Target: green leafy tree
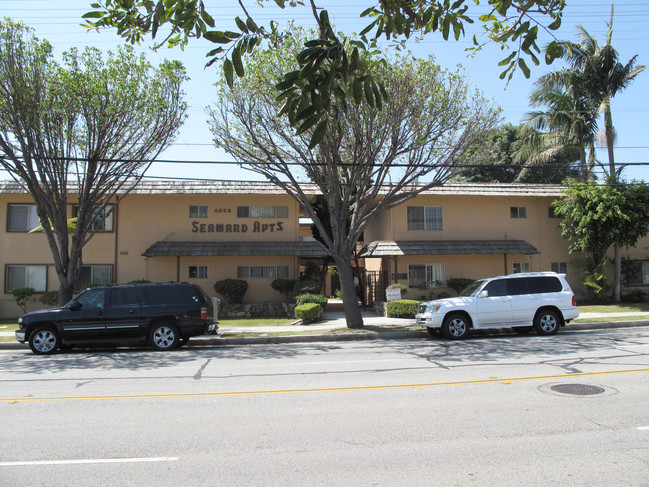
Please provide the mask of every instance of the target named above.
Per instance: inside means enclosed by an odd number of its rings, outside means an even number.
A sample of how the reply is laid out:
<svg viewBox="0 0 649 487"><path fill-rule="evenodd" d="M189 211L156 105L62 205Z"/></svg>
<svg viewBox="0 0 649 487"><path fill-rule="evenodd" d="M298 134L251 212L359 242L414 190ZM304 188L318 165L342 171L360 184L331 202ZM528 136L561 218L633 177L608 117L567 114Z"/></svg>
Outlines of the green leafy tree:
<svg viewBox="0 0 649 487"><path fill-rule="evenodd" d="M635 183L627 184L614 182L610 184L602 185L590 181L586 183L574 183L569 186L563 199L555 202L556 213L563 218L560 224L563 236L571 241L569 252L583 252L587 254L587 259L590 264L586 281L591 288L603 290L604 274L602 270L607 259L606 255L611 245L635 246L638 240L649 233L649 189L644 183Z"/></svg>
<svg viewBox="0 0 649 487"><path fill-rule="evenodd" d="M16 288L12 290L12 294L15 300L17 305L23 310L23 313L26 313L26 307L28 302L32 297L35 293L35 289L30 287L22 287L20 288Z"/></svg>
<svg viewBox="0 0 649 487"><path fill-rule="evenodd" d="M523 127L510 124L505 124L491 131L488 135L484 143L477 144L468 151L461 166L466 165L455 179L470 182L491 182L510 183L517 182L558 184L570 177L574 177L578 175L572 167L577 152L568 150L557 152L548 157L541 165L528 165L527 159L519 157L524 150L526 141Z"/></svg>
<svg viewBox="0 0 649 487"><path fill-rule="evenodd" d="M263 176L283 189L299 203L316 226L338 269L348 327L363 326L355 286L352 257L358 240L369 223L381 212L403 203L430 188L441 184L454 175L456 165L467 148L478 142L499 120L499 111L470 89L460 72L447 72L431 61L400 57L389 63L378 63L374 70L392 94L382 110L365 105L351 105L347 117L340 120L344 130L328 133L315 150L310 145L311 136L308 132L296 136L287 120L276 116L279 103L270 81L285 71L294 59L292 55L301 43L298 31L284 43L246 59L248 75L229 90L225 79L220 82L219 104L210 110L210 123L215 142L239 161L246 161L245 167ZM329 221L322 220L311 202L314 188L326 199ZM328 116L336 119L337 113L332 109Z"/></svg>
<svg viewBox="0 0 649 487"><path fill-rule="evenodd" d="M452 37L457 40L465 35L464 26L478 21L483 27L488 41L480 44L474 35L472 51L478 51L488 42L496 43L504 49L511 44L517 45L499 64L504 67L500 78L510 78L518 68L527 77L531 76L528 61L538 66L541 51L537 44L539 30L553 31L560 27L565 0L482 0L457 0L451 3L447 0L381 1L359 13L368 23L348 45L334 32L328 11L318 7L315 0L307 2L274 0L281 9L287 5L309 9L317 27L317 35L305 41L297 57L299 65L282 73L282 79L277 85L284 103L279 114L285 115L298 135L314 127L310 134L310 148L320 142L331 127L341 130L340 117L348 111L350 99L357 103L363 100L372 107L381 107L387 98L384 88L376 79L374 69L362 62L360 52L374 48L380 38L401 42L413 36L439 32L446 41ZM157 45L184 46L193 38L203 37L216 45L208 54L208 66L221 59L227 84L233 85L235 75L241 77L246 72L242 58L260 48L266 39L273 45L284 35L273 20L268 28L256 24L241 0L242 17L238 16L223 29L216 29L216 23L201 0L102 0L92 4L93 10L83 15L88 29L115 28L118 34L132 43L139 43L148 35L157 40ZM545 51L545 62L549 63L563 52L553 40ZM330 117L333 109L339 116Z"/></svg>
<svg viewBox="0 0 649 487"><path fill-rule="evenodd" d="M81 53L74 49L65 53L61 64L54 62L50 44L35 37L31 29L20 23L0 20L0 165L33 197L44 234L51 250L59 283L59 304L70 301L81 270L82 249L94 235L93 224L105 212L118 193L122 199L136 184L153 161L173 140L185 117L186 107L180 87L187 75L179 62L164 62L156 69L128 46L103 59L99 50L90 48ZM68 213L71 204L77 205L76 223L69 225Z"/></svg>

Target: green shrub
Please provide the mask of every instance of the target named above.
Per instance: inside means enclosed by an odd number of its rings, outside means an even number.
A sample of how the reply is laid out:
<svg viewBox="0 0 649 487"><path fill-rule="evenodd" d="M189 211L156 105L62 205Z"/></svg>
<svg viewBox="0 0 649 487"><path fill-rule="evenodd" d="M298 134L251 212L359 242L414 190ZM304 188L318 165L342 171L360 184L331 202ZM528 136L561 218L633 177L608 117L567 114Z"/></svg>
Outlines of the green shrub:
<svg viewBox="0 0 649 487"><path fill-rule="evenodd" d="M322 295L318 294L314 294L306 293L307 294L302 294L296 297L297 305L300 305L310 303L315 303L320 305L323 311L325 310L328 303L328 298Z"/></svg>
<svg viewBox="0 0 649 487"><path fill-rule="evenodd" d="M271 282L271 287L276 291L280 293L285 295L287 302L290 298L290 296L293 292L297 281L294 279L276 279Z"/></svg>
<svg viewBox="0 0 649 487"><path fill-rule="evenodd" d="M388 317L403 318L414 318L419 306L421 302L414 300L398 300L390 301L386 303L387 315Z"/></svg>
<svg viewBox="0 0 649 487"><path fill-rule="evenodd" d="M137 280L130 281L126 284L132 284L130 285L137 284L146 284L151 282L151 281L144 279L141 279Z"/></svg>
<svg viewBox="0 0 649 487"><path fill-rule="evenodd" d="M32 297L35 292L35 289L30 287L23 287L19 288L12 289L12 294L17 304L23 311L23 313L26 313L26 307L27 303Z"/></svg>
<svg viewBox="0 0 649 487"><path fill-rule="evenodd" d="M224 298L228 302L234 304L241 304L244 296L248 288L248 284L245 280L233 279L226 279L215 282L214 290Z"/></svg>
<svg viewBox="0 0 649 487"><path fill-rule="evenodd" d="M296 306L295 311L295 319L301 319L303 322L308 323L318 320L320 316L321 312L321 306L316 303L308 303Z"/></svg>
<svg viewBox="0 0 649 487"><path fill-rule="evenodd" d="M54 307L58 305L58 291L47 291L40 296L39 301L44 305L48 307Z"/></svg>
<svg viewBox="0 0 649 487"><path fill-rule="evenodd" d="M447 287L455 291L459 295L467 286L471 284L475 280L468 278L453 278L453 277L447 280Z"/></svg>
<svg viewBox="0 0 649 487"><path fill-rule="evenodd" d="M294 289L294 295L298 296L302 294L318 294L322 287L320 281L308 280L300 281L296 282Z"/></svg>
<svg viewBox="0 0 649 487"><path fill-rule="evenodd" d="M639 303L645 301L645 294L642 290L638 289L631 289L621 295L621 299L623 302L634 303Z"/></svg>

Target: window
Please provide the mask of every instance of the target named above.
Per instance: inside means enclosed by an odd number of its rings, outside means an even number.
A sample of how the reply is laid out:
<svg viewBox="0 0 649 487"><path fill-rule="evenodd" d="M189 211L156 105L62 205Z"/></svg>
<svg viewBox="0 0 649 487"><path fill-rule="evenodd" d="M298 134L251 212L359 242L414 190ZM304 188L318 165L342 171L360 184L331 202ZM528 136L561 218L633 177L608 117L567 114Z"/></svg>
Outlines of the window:
<svg viewBox="0 0 649 487"><path fill-rule="evenodd" d="M208 277L207 272L207 266L203 265L199 265L201 266L189 266L189 278L199 278L203 279Z"/></svg>
<svg viewBox="0 0 649 487"><path fill-rule="evenodd" d="M237 266L237 277L241 279L254 278L267 278L272 279L285 278L289 277L289 266L278 266L272 265L270 266Z"/></svg>
<svg viewBox="0 0 649 487"><path fill-rule="evenodd" d="M510 211L511 218L527 218L527 212L526 207L512 207L511 206Z"/></svg>
<svg viewBox="0 0 649 487"><path fill-rule="evenodd" d="M28 287L32 288L37 292L45 292L47 287L47 265L6 265L5 290L8 294L17 288Z"/></svg>
<svg viewBox="0 0 649 487"><path fill-rule="evenodd" d="M626 285L640 285L649 284L649 261L627 261L623 260L623 270L625 265L630 269L626 272L622 273L628 275L627 281Z"/></svg>
<svg viewBox="0 0 649 487"><path fill-rule="evenodd" d="M190 205L189 208L189 217L192 218L208 218L208 207L204 205Z"/></svg>
<svg viewBox="0 0 649 487"><path fill-rule="evenodd" d="M407 226L408 230L443 230L443 208L435 206L419 206L417 207L407 207Z"/></svg>
<svg viewBox="0 0 649 487"><path fill-rule="evenodd" d="M30 204L10 204L8 207L8 219L7 230L10 232L27 232L41 225L40 220L37 214L36 205Z"/></svg>
<svg viewBox="0 0 649 487"><path fill-rule="evenodd" d="M513 264L513 273L525 273L530 272L530 264L525 262L516 262L514 263Z"/></svg>
<svg viewBox="0 0 649 487"><path fill-rule="evenodd" d="M75 286L78 290L83 289L91 285L108 285L112 283L112 266L108 265L88 265L86 266L82 266L80 276Z"/></svg>
<svg viewBox="0 0 649 487"><path fill-rule="evenodd" d="M551 265L551 271L557 273L562 274L566 274L567 272L567 263L565 262L552 262Z"/></svg>
<svg viewBox="0 0 649 487"><path fill-rule="evenodd" d="M113 223L114 205L107 205L103 208L94 209L94 219L90 228L91 231L100 232L113 232ZM77 218L79 207L76 206L73 209L73 216Z"/></svg>
<svg viewBox="0 0 649 487"><path fill-rule="evenodd" d="M237 217L242 218L288 218L288 206L237 206Z"/></svg>
<svg viewBox="0 0 649 487"><path fill-rule="evenodd" d="M444 264L430 264L412 265L412 264L408 266L408 276L409 287L414 288L426 287L437 288L441 288L445 287L445 269Z"/></svg>

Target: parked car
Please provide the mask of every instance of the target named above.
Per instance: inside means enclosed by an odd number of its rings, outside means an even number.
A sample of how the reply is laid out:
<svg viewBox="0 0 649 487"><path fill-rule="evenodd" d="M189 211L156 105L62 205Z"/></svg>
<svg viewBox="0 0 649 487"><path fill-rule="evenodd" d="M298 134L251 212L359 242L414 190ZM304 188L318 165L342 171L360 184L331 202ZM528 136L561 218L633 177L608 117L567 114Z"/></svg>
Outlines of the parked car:
<svg viewBox="0 0 649 487"><path fill-rule="evenodd" d="M551 335L557 333L558 329L579 316L574 294L566 280L565 275L547 272L542 273L521 273L478 280L469 285L458 297L435 300L422 303L419 307L415 319L415 324L425 326L430 334L434 336L441 334L450 339L464 339L469 333L470 329L481 329L511 327L519 333L526 333L534 329L539 335Z"/></svg>
<svg viewBox="0 0 649 487"><path fill-rule="evenodd" d="M57 349L89 344L130 344L149 343L155 350L171 350L186 343L193 336L216 332L218 325L215 321L212 300L197 284L172 282L128 285L116 285L86 289L61 308L41 310L22 315L18 321L19 329L15 332L18 343L28 342L33 353L44 355L54 353Z"/></svg>

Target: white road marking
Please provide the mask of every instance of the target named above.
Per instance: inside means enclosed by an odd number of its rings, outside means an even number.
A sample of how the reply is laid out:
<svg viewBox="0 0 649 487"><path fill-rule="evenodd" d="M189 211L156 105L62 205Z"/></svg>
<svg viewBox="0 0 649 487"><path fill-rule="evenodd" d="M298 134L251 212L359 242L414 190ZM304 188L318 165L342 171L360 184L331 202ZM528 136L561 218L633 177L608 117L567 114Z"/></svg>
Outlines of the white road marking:
<svg viewBox="0 0 649 487"><path fill-rule="evenodd" d="M119 463L131 463L154 462L165 462L178 461L180 457L150 457L148 458L124 458L102 459L82 459L60 460L36 461L0 462L0 467L31 466L58 465L92 464Z"/></svg>

